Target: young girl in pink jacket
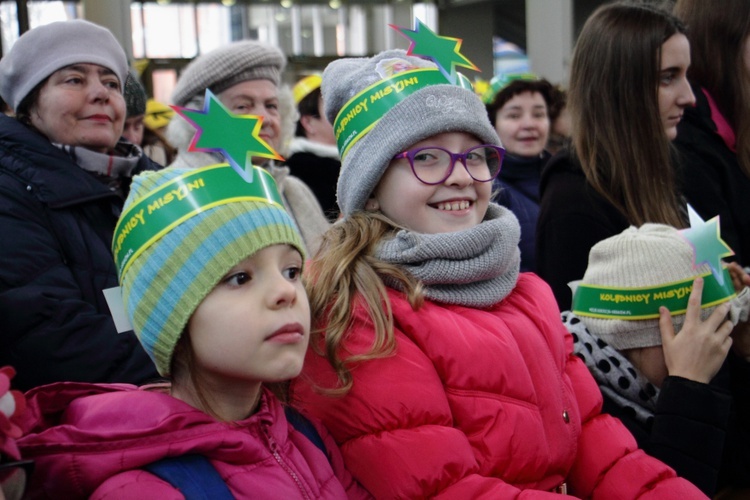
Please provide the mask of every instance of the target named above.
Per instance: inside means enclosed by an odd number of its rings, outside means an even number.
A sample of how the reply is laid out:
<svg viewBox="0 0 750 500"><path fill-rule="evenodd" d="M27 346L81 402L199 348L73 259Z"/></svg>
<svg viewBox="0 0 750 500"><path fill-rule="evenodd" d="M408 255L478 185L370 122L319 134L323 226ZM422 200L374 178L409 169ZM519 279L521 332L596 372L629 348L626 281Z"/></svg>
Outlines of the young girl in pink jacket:
<svg viewBox="0 0 750 500"><path fill-rule="evenodd" d="M255 166L247 183L226 163L192 170L168 169L136 177L115 235L114 246L127 314L139 339L162 375L172 383L146 387L62 383L30 390L24 437L19 442L23 456L37 462L29 492L32 498L189 498L197 492L204 498L353 498L368 496L344 468L340 453L327 432L284 406L284 383L300 373L308 343L310 322L309 304L301 279L305 252L299 233L283 207L272 177Z"/></svg>
<svg viewBox="0 0 750 500"><path fill-rule="evenodd" d="M622 424L601 412L602 396L584 365L572 352L572 341L562 324L550 288L533 274L519 274L519 224L511 212L490 202L492 181L501 167L503 149L478 96L457 84L461 76L399 50L390 50L371 58L336 60L325 69L322 86L326 112L337 134L343 162L337 190L343 219L332 227L311 266L309 293L314 317L312 347L301 376L294 382L293 393L304 409L324 421L341 447L348 470L378 498L554 498L566 494L572 497L612 499L645 498L672 499L705 498L697 489L660 462L643 454ZM426 45L455 47L455 39L439 39L422 25L417 25L415 52ZM432 55L436 61L456 61L458 52Z"/></svg>

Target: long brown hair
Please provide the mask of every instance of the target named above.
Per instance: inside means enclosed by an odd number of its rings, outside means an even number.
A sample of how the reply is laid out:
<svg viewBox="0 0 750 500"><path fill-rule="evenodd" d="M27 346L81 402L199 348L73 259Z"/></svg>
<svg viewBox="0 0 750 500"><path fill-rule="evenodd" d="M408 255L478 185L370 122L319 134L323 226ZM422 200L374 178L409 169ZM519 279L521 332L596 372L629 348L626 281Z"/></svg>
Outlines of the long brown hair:
<svg viewBox="0 0 750 500"><path fill-rule="evenodd" d="M660 118L658 101L660 50L663 43L674 34L685 32L682 23L669 13L648 5L619 2L599 7L586 22L576 44L571 65L568 107L571 114L573 151L579 160L586 177L594 189L625 215L631 224L640 225L646 222L657 222L679 227L685 226L679 207L674 168L670 159L670 143Z"/></svg>
<svg viewBox="0 0 750 500"><path fill-rule="evenodd" d="M423 302L422 288L418 280L399 267L382 261L373 256L378 242L399 228L382 213L359 211L336 223L324 234L321 246L311 265L307 280L307 287L312 313L312 324L311 345L314 352L325 357L337 373L338 385L334 388L324 388L329 394L344 394L353 386L350 368L353 364L370 359L392 355L396 345L393 326L393 317L384 279L404 291L412 307L417 310ZM360 305L366 307L375 332L374 342L366 353L345 353L344 343L351 324L355 307Z"/></svg>
<svg viewBox="0 0 750 500"><path fill-rule="evenodd" d="M677 0L673 12L687 25L688 31L687 35L691 46L691 64L689 75L691 79L709 92L723 115L735 131L738 161L746 176L750 177L750 71L746 68L743 53L744 44L750 35L750 0L723 0L719 3L702 0Z"/></svg>

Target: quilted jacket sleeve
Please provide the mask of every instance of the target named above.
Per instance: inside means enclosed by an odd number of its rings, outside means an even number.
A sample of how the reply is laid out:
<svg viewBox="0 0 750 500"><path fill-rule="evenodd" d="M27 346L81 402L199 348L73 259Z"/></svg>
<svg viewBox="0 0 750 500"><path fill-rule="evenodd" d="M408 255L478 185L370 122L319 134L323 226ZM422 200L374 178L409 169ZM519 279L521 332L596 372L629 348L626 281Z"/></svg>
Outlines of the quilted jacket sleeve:
<svg viewBox="0 0 750 500"><path fill-rule="evenodd" d="M595 381L582 361L570 353L566 370L571 380L581 413L582 425L577 456L568 478L573 494L580 497L610 499L672 499L679 500L706 498L700 490L686 480L677 477L672 469L639 449L633 437L619 420L601 412L602 398ZM566 331L569 350L572 351L572 340Z"/></svg>

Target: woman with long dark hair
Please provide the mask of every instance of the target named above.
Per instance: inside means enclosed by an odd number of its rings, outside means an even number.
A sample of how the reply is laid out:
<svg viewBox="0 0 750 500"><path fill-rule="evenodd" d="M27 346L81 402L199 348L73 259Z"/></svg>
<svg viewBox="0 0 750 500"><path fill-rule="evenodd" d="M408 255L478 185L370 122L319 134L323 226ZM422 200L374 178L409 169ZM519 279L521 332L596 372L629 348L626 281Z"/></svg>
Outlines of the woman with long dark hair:
<svg viewBox="0 0 750 500"><path fill-rule="evenodd" d="M572 60L568 105L572 122L572 147L551 160L543 174L541 182L541 205L537 228L537 272L551 285L561 311L570 308L571 298L568 282L582 278L586 268L589 251L594 244L633 225L639 226L646 222L658 222L680 228L686 225L670 155L670 142L677 135L676 127L685 109L695 103L686 75L690 62L689 44L683 24L667 12L645 4L615 3L599 7L587 21L578 39Z"/></svg>

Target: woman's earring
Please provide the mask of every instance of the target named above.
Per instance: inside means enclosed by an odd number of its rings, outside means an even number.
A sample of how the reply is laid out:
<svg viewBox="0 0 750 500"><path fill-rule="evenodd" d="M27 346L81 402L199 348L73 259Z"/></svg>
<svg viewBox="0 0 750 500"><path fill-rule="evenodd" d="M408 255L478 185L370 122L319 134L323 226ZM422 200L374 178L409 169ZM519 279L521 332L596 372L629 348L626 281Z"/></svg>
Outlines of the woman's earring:
<svg viewBox="0 0 750 500"><path fill-rule="evenodd" d="M380 209L379 204L376 199L372 198L371 198L367 200L365 205L365 209L369 211L376 211Z"/></svg>

